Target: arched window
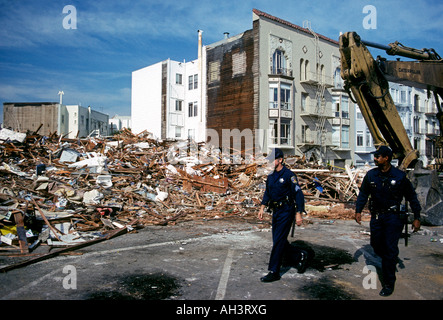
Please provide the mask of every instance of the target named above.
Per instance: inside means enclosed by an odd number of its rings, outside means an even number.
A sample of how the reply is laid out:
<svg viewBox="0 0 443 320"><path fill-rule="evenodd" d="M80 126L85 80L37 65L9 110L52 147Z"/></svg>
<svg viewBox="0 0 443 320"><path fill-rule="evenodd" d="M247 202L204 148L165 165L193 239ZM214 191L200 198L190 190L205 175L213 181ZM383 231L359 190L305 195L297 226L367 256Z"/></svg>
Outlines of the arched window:
<svg viewBox="0 0 443 320"><path fill-rule="evenodd" d="M283 51L278 49L274 51L273 58L273 74L285 74L286 70L286 59Z"/></svg>
<svg viewBox="0 0 443 320"><path fill-rule="evenodd" d="M343 88L342 81L340 73L341 71L340 67L337 67L334 73L334 87L337 88Z"/></svg>
<svg viewBox="0 0 443 320"><path fill-rule="evenodd" d="M305 65L303 57L301 60L300 58L300 81L302 81L306 80Z"/></svg>
<svg viewBox="0 0 443 320"><path fill-rule="evenodd" d="M320 67L321 82L324 83L326 79L325 76L325 69L323 63Z"/></svg>
<svg viewBox="0 0 443 320"><path fill-rule="evenodd" d="M310 75L309 70L309 60L306 60L305 63L305 80L309 80Z"/></svg>

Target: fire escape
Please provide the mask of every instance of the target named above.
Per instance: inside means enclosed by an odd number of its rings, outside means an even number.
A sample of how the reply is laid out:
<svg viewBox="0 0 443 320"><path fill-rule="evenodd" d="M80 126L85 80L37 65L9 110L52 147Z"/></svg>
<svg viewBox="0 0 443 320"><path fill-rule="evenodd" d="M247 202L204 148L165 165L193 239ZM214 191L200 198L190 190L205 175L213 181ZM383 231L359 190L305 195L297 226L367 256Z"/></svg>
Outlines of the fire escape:
<svg viewBox="0 0 443 320"><path fill-rule="evenodd" d="M315 72L311 75L306 75L307 79L308 80L303 82L315 86L316 86L315 92L315 99L312 106L309 107L313 108L307 114L315 124L315 128L312 137L313 139L315 136L315 143L313 144L318 151L319 160L323 162L326 158L326 136L327 130L325 129L325 125L327 118L331 117L326 110L326 101L324 95L327 84L326 83L323 67L321 63L322 53L320 49L318 34L312 30L310 21L306 20L303 23L303 28L307 29L313 36L312 42L313 40L315 51L315 62L314 60Z"/></svg>

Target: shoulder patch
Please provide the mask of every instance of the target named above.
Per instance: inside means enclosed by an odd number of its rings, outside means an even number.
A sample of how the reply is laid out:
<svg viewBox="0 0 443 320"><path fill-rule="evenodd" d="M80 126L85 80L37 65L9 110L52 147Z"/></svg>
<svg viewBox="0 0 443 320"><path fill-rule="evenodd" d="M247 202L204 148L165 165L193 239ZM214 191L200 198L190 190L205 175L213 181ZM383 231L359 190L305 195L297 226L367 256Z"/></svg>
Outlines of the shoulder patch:
<svg viewBox="0 0 443 320"><path fill-rule="evenodd" d="M297 183L297 179L296 176L292 176L291 179L292 183L296 184Z"/></svg>

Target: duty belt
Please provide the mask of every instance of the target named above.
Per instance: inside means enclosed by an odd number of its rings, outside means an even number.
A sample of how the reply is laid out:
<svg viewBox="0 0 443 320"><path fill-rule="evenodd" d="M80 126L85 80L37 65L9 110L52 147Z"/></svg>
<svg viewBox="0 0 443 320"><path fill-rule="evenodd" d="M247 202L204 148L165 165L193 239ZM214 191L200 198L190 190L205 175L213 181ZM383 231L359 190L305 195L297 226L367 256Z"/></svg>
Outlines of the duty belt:
<svg viewBox="0 0 443 320"><path fill-rule="evenodd" d="M396 214L400 213L401 210L399 205L394 205L386 209L375 209L371 210L371 213L376 215L385 214Z"/></svg>
<svg viewBox="0 0 443 320"><path fill-rule="evenodd" d="M290 205L292 203L288 197L285 198L285 199L278 201L270 201L269 206L269 207L274 208L280 208L284 205L286 204Z"/></svg>

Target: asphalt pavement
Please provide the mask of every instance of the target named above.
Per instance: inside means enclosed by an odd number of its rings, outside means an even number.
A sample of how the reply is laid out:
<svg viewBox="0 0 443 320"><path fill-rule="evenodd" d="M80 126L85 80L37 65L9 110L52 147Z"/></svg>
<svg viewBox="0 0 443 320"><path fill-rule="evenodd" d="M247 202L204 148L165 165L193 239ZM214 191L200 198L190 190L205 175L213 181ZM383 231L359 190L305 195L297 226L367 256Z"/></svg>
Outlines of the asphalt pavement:
<svg viewBox="0 0 443 320"><path fill-rule="evenodd" d="M59 256L8 271L0 274L0 300L27 300L138 301L157 300L176 301L175 305L188 301L234 301L251 302L252 311L258 312L258 305L254 305L254 301L293 300L443 300L443 294L443 227L423 226L419 232L411 235L406 248L401 238L396 290L390 297L379 297L381 286L377 272L381 262L369 245L369 223L364 221L361 226L350 220L307 219L302 227L295 227L294 236L288 239L292 245L302 247L310 253L310 261L305 273L299 273L295 267L283 267L280 281L269 283L262 283L259 278L267 273L267 265L272 244L270 225L268 221L244 220L237 218L189 221L172 226L150 226L72 252L68 255ZM1 256L0 267L17 263L17 258ZM174 309L174 312L187 312L185 302L182 309ZM203 309L188 309L189 312L204 312Z"/></svg>

